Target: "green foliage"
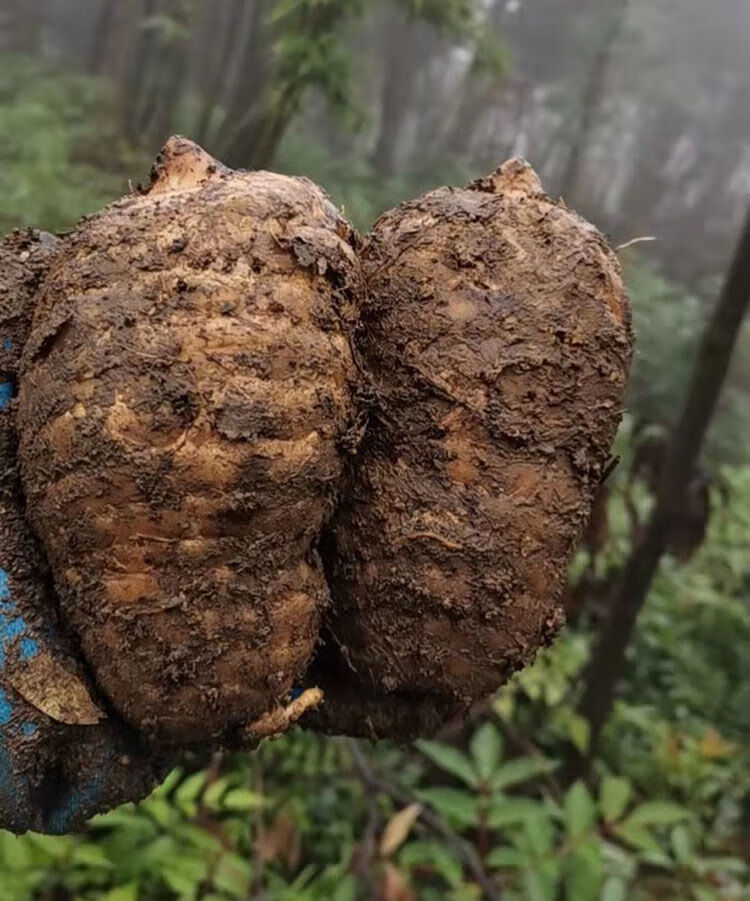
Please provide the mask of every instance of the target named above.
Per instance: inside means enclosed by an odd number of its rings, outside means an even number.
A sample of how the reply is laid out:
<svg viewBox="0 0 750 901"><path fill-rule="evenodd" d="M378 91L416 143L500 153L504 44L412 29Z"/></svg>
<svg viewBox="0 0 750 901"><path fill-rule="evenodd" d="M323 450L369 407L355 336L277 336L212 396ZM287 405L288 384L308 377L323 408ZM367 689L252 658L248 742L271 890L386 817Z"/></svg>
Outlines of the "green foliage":
<svg viewBox="0 0 750 901"><path fill-rule="evenodd" d="M441 30L454 35L465 36L471 34L476 20L477 4L472 0L394 0L405 12L408 17L428 22Z"/></svg>
<svg viewBox="0 0 750 901"><path fill-rule="evenodd" d="M290 174L305 174L323 186L357 228L367 232L381 213L399 203L405 197L416 196L425 191L446 183L458 184L467 182L476 175L456 163L432 164L389 179L379 175L367 160L357 157L337 157L321 144L310 141L304 134L292 129L282 144L275 165L278 170Z"/></svg>
<svg viewBox="0 0 750 901"><path fill-rule="evenodd" d="M294 873L283 862L287 848L282 840L267 840L267 855L260 858L254 845L262 831L267 836L281 810L290 815L295 805L285 805L283 787L273 781L273 800L252 788L253 764L248 759L238 758L227 762L221 770L194 772L174 771L151 797L139 805L127 805L93 820L84 836L55 839L32 835L19 839L0 832L0 901L32 901L42 891L78 901L127 901L131 899L246 899L259 880L273 901L321 901L335 898L344 901L354 898L347 871L353 844L349 836L340 835L327 853L325 841L316 844L313 865L295 867ZM337 747L298 736L291 749L278 746L273 756L287 766L290 759L305 760L316 784L309 783L301 805L298 796L306 782L304 773L297 772L294 784L296 807L292 831L285 834L284 840L304 842L306 833L323 808L346 828L352 809L351 798L340 784L332 789L342 793L341 807L332 802L332 793L321 781L324 771L333 784L340 757Z"/></svg>
<svg viewBox="0 0 750 901"><path fill-rule="evenodd" d="M125 151L107 128L103 97L99 86L90 78L51 68L25 58L4 56L0 70L0 233L28 225L57 230L68 228L82 215L96 210L124 191L125 180L120 173ZM100 146L106 146L107 160L99 157L96 166L89 161L90 155L98 155Z"/></svg>
<svg viewBox="0 0 750 901"><path fill-rule="evenodd" d="M672 800L637 800L635 786L624 776L604 775L595 794L580 781L563 791L553 778L548 781L556 766L541 755L503 759L503 742L497 727L490 719L479 726L469 741L469 753L434 742L420 742L417 747L457 785L425 788L417 794L459 832L475 838L484 851L484 863L507 898L554 901L564 889L565 897L595 901L602 897L628 897L643 884L639 874L658 869L672 884L677 897L707 897L716 871L745 875L742 862L706 855L700 846L707 841L693 810ZM433 845L420 845L417 852L407 843L399 859L404 867L423 866L441 859ZM457 885L457 870L442 863L435 868L451 887Z"/></svg>
<svg viewBox="0 0 750 901"><path fill-rule="evenodd" d="M292 115L299 109L305 90L311 87L316 87L338 113L352 113L354 105L351 90L352 82L352 58L342 39L346 27L361 14L363 7L361 0L277 0L271 19L277 35L273 50L274 62L273 87L276 106L286 105L285 114Z"/></svg>
<svg viewBox="0 0 750 901"><path fill-rule="evenodd" d="M625 268L626 280L633 305L634 323L637 338L635 363L630 383L629 403L633 412L648 421L671 425L685 397L697 349L713 300L707 301L689 293L657 271L655 267L628 251ZM750 327L743 332L733 368L710 433L708 457L720 461L740 462L747 459L747 447L750 442L750 397L747 367Z"/></svg>

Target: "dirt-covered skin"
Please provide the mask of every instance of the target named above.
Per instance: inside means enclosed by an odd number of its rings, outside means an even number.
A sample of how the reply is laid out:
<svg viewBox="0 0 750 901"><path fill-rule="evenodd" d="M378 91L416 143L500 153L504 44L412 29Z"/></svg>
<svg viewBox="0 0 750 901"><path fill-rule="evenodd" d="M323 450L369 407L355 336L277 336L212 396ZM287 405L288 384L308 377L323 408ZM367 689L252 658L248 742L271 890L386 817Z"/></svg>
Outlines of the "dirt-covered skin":
<svg viewBox="0 0 750 901"><path fill-rule="evenodd" d="M185 139L170 139L156 164L148 191L121 200L87 220L68 237L41 291L23 361L19 409L20 457L29 520L46 549L65 618L73 626L100 687L125 719L159 742L184 743L224 736L231 727L251 726L254 719L278 727L283 719L273 712L304 672L314 647L328 592L315 546L322 527L334 508L341 479L343 449L352 439L352 383L356 377L350 344L360 277L352 231L322 192L308 180L262 172L232 173Z"/></svg>
<svg viewBox="0 0 750 901"><path fill-rule="evenodd" d="M35 293L59 246L52 236L30 230L11 234L0 245L0 827L17 832L29 830L58 833L80 828L95 813L144 797L164 774L170 762L150 753L140 738L100 707L91 694L91 687L57 615L44 554L30 532L24 518L24 500L16 467L15 396L19 361L30 328Z"/></svg>
<svg viewBox="0 0 750 901"><path fill-rule="evenodd" d="M380 738L389 738L404 742L432 735L452 717L462 712L462 705L453 698L407 690L388 693L378 690L370 680L360 677L338 648L335 639L324 630L320 647L307 675L307 683L319 686L323 693L323 703L305 714L302 725L317 732L376 740Z"/></svg>
<svg viewBox="0 0 750 901"><path fill-rule="evenodd" d="M336 521L333 551L327 555L334 605L329 623L340 658L357 672L364 696L382 702L379 734L400 735L400 710L405 699L416 709L429 696L446 710L490 693L555 635L564 619L558 599L569 559L588 513L620 419L632 347L629 307L616 257L595 228L544 194L532 169L520 161L511 161L491 176L465 190L442 188L383 215L362 251L367 293L358 347L371 381L373 407L368 430ZM341 702L341 723L329 713L326 729L350 732L351 705ZM328 691L328 710L336 708L336 691Z"/></svg>
<svg viewBox="0 0 750 901"><path fill-rule="evenodd" d="M0 383L10 383L15 379L22 352L31 327L35 294L58 246L58 239L47 233L28 229L15 231L0 241Z"/></svg>

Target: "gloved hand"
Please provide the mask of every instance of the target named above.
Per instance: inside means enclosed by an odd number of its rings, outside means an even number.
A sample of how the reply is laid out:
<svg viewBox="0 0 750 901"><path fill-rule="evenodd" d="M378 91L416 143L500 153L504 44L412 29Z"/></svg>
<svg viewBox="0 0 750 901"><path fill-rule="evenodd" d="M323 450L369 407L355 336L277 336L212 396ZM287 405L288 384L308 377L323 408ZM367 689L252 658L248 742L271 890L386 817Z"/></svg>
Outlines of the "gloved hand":
<svg viewBox="0 0 750 901"><path fill-rule="evenodd" d="M95 813L145 796L167 770L169 762L154 755L130 729L106 714L96 702L56 620L55 608L42 558L20 514L19 494L14 467L7 457L13 443L8 428L10 411L7 404L0 412L0 449L3 455L3 469L0 478L0 827L19 833L30 830L59 834L76 830Z"/></svg>
<svg viewBox="0 0 750 901"><path fill-rule="evenodd" d="M23 500L15 465L16 449L13 396L20 349L30 314L33 280L39 277L43 258L54 250L53 239L36 235L16 235L0 247L0 473L0 827L18 833L30 830L59 834L76 830L95 813L144 796L166 772L169 762L154 754L131 729L106 712L94 698L88 681L58 620L53 591L43 554L30 533L23 516Z"/></svg>

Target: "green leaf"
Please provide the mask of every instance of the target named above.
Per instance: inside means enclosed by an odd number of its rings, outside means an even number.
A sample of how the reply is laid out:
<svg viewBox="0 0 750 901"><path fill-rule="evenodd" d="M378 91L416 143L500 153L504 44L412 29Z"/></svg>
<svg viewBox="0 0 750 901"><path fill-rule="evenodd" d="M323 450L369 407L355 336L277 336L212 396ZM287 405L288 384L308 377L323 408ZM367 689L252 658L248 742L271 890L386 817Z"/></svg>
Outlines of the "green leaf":
<svg viewBox="0 0 750 901"><path fill-rule="evenodd" d="M419 799L430 805L452 822L462 827L475 826L478 821L478 803L476 798L465 791L446 787L435 787L421 790L418 794Z"/></svg>
<svg viewBox="0 0 750 901"><path fill-rule="evenodd" d="M515 759L504 764L496 771L491 783L493 790L497 791L514 786L553 772L558 767L556 762L543 757L534 756Z"/></svg>
<svg viewBox="0 0 750 901"><path fill-rule="evenodd" d="M523 873L524 898L528 901L555 901L555 896L547 891L547 887L544 880L538 870L534 869L526 869Z"/></svg>
<svg viewBox="0 0 750 901"><path fill-rule="evenodd" d="M632 794L632 786L625 778L611 776L606 776L602 782L600 793L600 810L605 820L610 823L619 819L624 813Z"/></svg>
<svg viewBox="0 0 750 901"><path fill-rule="evenodd" d="M592 828L596 821L596 806L589 792L584 783L579 781L573 785L564 798L563 807L567 834L572 838L578 838Z"/></svg>
<svg viewBox="0 0 750 901"><path fill-rule="evenodd" d="M35 833L30 833L26 836L25 840L45 857L53 861L59 861L68 857L72 850L75 840L70 837L51 836Z"/></svg>
<svg viewBox="0 0 750 901"><path fill-rule="evenodd" d="M573 744L582 755L588 750L590 739L590 725L587 719L579 714L572 712L567 719L566 728L568 736Z"/></svg>
<svg viewBox="0 0 750 901"><path fill-rule="evenodd" d="M663 853L661 847L651 834L644 827L634 824L626 822L615 827L614 832L620 838L629 846L637 851L642 851L659 853Z"/></svg>
<svg viewBox="0 0 750 901"><path fill-rule="evenodd" d="M113 867L113 864L101 846L90 843L83 843L76 847L71 857L72 863L83 867L94 868L103 868L108 869Z"/></svg>
<svg viewBox="0 0 750 901"><path fill-rule="evenodd" d="M252 878L252 868L249 862L238 855L231 853L227 853L219 861L215 869L213 880L213 887L228 894L233 898L242 899L247 897L251 886Z"/></svg>
<svg viewBox="0 0 750 901"><path fill-rule="evenodd" d="M189 805L197 800L205 784L206 776L204 772L198 772L188 777L180 784L175 793L174 797L178 804L182 806Z"/></svg>
<svg viewBox="0 0 750 901"><path fill-rule="evenodd" d="M175 768L168 774L160 786L155 789L151 797L163 797L170 793L174 787L178 784L184 772L179 768Z"/></svg>
<svg viewBox="0 0 750 901"><path fill-rule="evenodd" d="M443 770L453 775L470 787L475 788L478 783L476 770L470 759L460 751L452 747L436 742L423 740L416 743L418 750Z"/></svg>
<svg viewBox="0 0 750 901"><path fill-rule="evenodd" d="M133 882L125 885L114 888L100 898L100 901L138 901L139 888L137 883Z"/></svg>
<svg viewBox="0 0 750 901"><path fill-rule="evenodd" d="M693 869L703 874L716 874L727 873L736 876L745 876L750 872L750 868L746 862L736 857L717 856L702 858L694 857L691 862Z"/></svg>
<svg viewBox="0 0 750 901"><path fill-rule="evenodd" d="M676 825L671 832L671 846L676 860L682 864L686 864L690 862L694 852L693 846L690 835L687 829L684 825Z"/></svg>
<svg viewBox="0 0 750 901"><path fill-rule="evenodd" d="M181 844L188 848L192 846L197 850L201 852L216 853L222 851L222 845L218 838L204 829L190 822L175 825L173 832L174 837L179 840Z"/></svg>
<svg viewBox="0 0 750 901"><path fill-rule="evenodd" d="M202 802L208 809L215 810L220 808L223 797L229 786L230 781L228 777L221 777L207 787L203 795Z"/></svg>
<svg viewBox="0 0 750 901"><path fill-rule="evenodd" d="M507 826L515 825L533 816L546 815L543 807L540 803L529 798L511 798L499 797L491 801L487 824L494 829L501 829Z"/></svg>
<svg viewBox="0 0 750 901"><path fill-rule="evenodd" d="M523 822L523 830L526 840L526 844L533 854L538 857L548 856L554 847L555 833L552 821L546 812L525 818Z"/></svg>
<svg viewBox="0 0 750 901"><path fill-rule="evenodd" d="M600 901L627 901L628 889L627 883L623 880L617 877L611 877L606 882L603 888Z"/></svg>
<svg viewBox="0 0 750 901"><path fill-rule="evenodd" d="M658 825L671 825L691 817L691 812L686 808L678 804L667 801L648 801L638 806L628 817L625 822L635 826Z"/></svg>
<svg viewBox="0 0 750 901"><path fill-rule="evenodd" d="M694 901L721 901L721 895L716 890L700 886L693 886L691 889Z"/></svg>
<svg viewBox="0 0 750 901"><path fill-rule="evenodd" d="M463 869L460 862L453 857L445 846L436 841L413 841L406 845L402 850L399 856L399 864L404 867L412 867L416 865L427 865L431 867L452 887L459 886L463 878Z"/></svg>
<svg viewBox="0 0 750 901"><path fill-rule="evenodd" d="M237 788L229 791L223 799L222 804L223 808L230 811L252 811L264 806L266 802L262 795L243 788Z"/></svg>
<svg viewBox="0 0 750 901"><path fill-rule="evenodd" d="M642 851L638 856L639 862L651 867L663 869L667 871L673 871L675 868L675 864L671 857L661 851Z"/></svg>
<svg viewBox="0 0 750 901"><path fill-rule="evenodd" d="M33 858L30 847L25 839L0 830L0 862L3 871L21 871L31 867Z"/></svg>
<svg viewBox="0 0 750 901"><path fill-rule="evenodd" d="M170 824L178 815L176 811L172 806L169 800L163 797L153 796L144 802L142 806L159 826L166 830Z"/></svg>
<svg viewBox="0 0 750 901"><path fill-rule="evenodd" d="M480 778L485 782L489 782L498 767L501 758L502 748L502 740L498 729L493 723L488 721L475 731L470 742L470 751Z"/></svg>
<svg viewBox="0 0 750 901"><path fill-rule="evenodd" d="M191 901L200 883L205 879L208 867L206 861L190 857L184 857L174 858L165 863L161 870L161 876L170 888L182 897L187 898Z"/></svg>
<svg viewBox="0 0 750 901"><path fill-rule="evenodd" d="M489 867L494 869L515 868L519 868L523 866L527 863L527 857L519 850L512 848L501 847L493 849L488 855L486 862Z"/></svg>
<svg viewBox="0 0 750 901"><path fill-rule="evenodd" d="M181 899L192 899L196 893L200 880L193 879L191 875L178 868L174 868L170 866L166 866L162 868L160 875L168 887Z"/></svg>
<svg viewBox="0 0 750 901"><path fill-rule="evenodd" d="M597 840L593 839L581 844L570 854L565 862L565 876L566 897L580 901L598 901L604 878L604 863L601 848Z"/></svg>

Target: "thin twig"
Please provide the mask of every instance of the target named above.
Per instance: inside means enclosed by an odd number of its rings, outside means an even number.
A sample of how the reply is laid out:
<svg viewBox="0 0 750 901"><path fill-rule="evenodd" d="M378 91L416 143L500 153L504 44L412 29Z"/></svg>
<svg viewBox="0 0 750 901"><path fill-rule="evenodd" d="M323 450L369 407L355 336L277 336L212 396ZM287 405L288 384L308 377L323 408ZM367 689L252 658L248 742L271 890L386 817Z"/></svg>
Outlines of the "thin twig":
<svg viewBox="0 0 750 901"><path fill-rule="evenodd" d="M619 245L614 249L618 253L624 250L641 243L653 242L658 239L654 236L640 236L632 239L624 243Z"/></svg>
<svg viewBox="0 0 750 901"><path fill-rule="evenodd" d="M501 894L486 872L474 848L465 840L450 828L440 816L428 807L424 807L420 815L422 821L441 836L445 841L463 860L469 872L482 890L487 901L501 901ZM346 739L346 745L351 755L355 770L366 790L385 794L398 804L404 806L414 803L416 799L406 791L392 784L375 773L357 741L353 739Z"/></svg>

